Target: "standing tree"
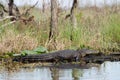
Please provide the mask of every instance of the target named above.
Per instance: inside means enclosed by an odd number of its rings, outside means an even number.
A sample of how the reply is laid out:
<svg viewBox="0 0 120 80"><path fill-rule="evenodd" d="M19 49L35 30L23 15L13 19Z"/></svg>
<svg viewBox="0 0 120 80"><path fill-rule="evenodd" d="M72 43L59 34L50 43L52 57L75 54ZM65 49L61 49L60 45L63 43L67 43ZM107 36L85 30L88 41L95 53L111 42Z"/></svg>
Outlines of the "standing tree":
<svg viewBox="0 0 120 80"><path fill-rule="evenodd" d="M71 30L70 40L72 41L73 39L73 34L72 36L73 32L73 28L75 29L77 28L77 21L76 16L78 4L78 0L73 0L72 9L71 7L70 14L66 15L65 19L68 19L66 18L70 17L71 21L73 27Z"/></svg>
<svg viewBox="0 0 120 80"><path fill-rule="evenodd" d="M106 4L106 0L104 0L104 7Z"/></svg>
<svg viewBox="0 0 120 80"><path fill-rule="evenodd" d="M96 1L97 0L94 0L94 6L95 10L97 10Z"/></svg>
<svg viewBox="0 0 120 80"><path fill-rule="evenodd" d="M58 9L57 6L57 0L51 0L51 18L50 27L49 40L52 38L54 38L55 39L58 34L58 28L57 30L58 25L58 21L57 10Z"/></svg>
<svg viewBox="0 0 120 80"><path fill-rule="evenodd" d="M77 26L77 20L75 14L77 10L78 4L78 0L74 0L72 6L70 13L71 21L73 25L74 28L78 27Z"/></svg>
<svg viewBox="0 0 120 80"><path fill-rule="evenodd" d="M9 16L13 16L13 10L14 0L9 0L8 7L9 5ZM15 18L11 18L11 21L15 20L13 19Z"/></svg>
<svg viewBox="0 0 120 80"><path fill-rule="evenodd" d="M115 0L115 6L116 4L115 8L115 12L117 12L118 8L118 0Z"/></svg>
<svg viewBox="0 0 120 80"><path fill-rule="evenodd" d="M70 14L66 15L65 19L67 19L69 16L71 20L71 22L74 28L78 27L77 26L77 22L76 15L77 11L76 13L78 5L78 0L73 0L72 9L71 7Z"/></svg>
<svg viewBox="0 0 120 80"><path fill-rule="evenodd" d="M42 11L44 14L45 10L45 0L43 0L42 7Z"/></svg>

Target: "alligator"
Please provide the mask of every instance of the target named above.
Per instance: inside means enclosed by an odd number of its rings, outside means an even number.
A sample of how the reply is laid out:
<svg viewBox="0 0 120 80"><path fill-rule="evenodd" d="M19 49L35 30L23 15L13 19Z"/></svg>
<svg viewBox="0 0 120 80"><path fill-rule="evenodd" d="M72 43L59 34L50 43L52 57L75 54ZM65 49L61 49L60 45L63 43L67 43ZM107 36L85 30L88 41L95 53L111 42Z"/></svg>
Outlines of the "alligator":
<svg viewBox="0 0 120 80"><path fill-rule="evenodd" d="M97 54L100 52L96 50L84 49L71 50L67 49L68 50L61 50L49 53L42 54L36 55L31 55L23 56L19 56L14 58L13 61L26 62L47 62L62 61L67 61L65 60L70 61L79 61L84 57L87 55L92 54Z"/></svg>

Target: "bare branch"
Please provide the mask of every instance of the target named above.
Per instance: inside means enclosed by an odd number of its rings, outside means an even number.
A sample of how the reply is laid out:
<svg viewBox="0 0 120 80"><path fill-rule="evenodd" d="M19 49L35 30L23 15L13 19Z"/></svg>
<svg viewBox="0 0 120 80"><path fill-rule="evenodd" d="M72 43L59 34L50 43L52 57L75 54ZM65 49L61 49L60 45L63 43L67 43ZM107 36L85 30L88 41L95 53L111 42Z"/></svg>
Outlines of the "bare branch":
<svg viewBox="0 0 120 80"><path fill-rule="evenodd" d="M78 4L78 0L73 0L72 9L71 7L70 14L66 15L65 18L66 19L72 16L74 12L75 8L77 8Z"/></svg>
<svg viewBox="0 0 120 80"><path fill-rule="evenodd" d="M0 11L0 18L2 18L4 14L3 11Z"/></svg>
<svg viewBox="0 0 120 80"><path fill-rule="evenodd" d="M0 3L0 5L3 9L4 12L8 13L8 12L5 8L3 4Z"/></svg>
<svg viewBox="0 0 120 80"><path fill-rule="evenodd" d="M16 6L14 3L13 8L16 12L17 15L20 15L20 12L17 6Z"/></svg>
<svg viewBox="0 0 120 80"><path fill-rule="evenodd" d="M24 15L28 14L31 9L35 7L38 3L38 0L34 5L27 9L25 13L22 14Z"/></svg>
<svg viewBox="0 0 120 80"><path fill-rule="evenodd" d="M0 20L1 21L5 21L6 19L15 18L15 16L6 16L5 18L1 19Z"/></svg>
<svg viewBox="0 0 120 80"><path fill-rule="evenodd" d="M71 12L71 14L76 7L77 9L78 4L78 0L74 0L72 5Z"/></svg>

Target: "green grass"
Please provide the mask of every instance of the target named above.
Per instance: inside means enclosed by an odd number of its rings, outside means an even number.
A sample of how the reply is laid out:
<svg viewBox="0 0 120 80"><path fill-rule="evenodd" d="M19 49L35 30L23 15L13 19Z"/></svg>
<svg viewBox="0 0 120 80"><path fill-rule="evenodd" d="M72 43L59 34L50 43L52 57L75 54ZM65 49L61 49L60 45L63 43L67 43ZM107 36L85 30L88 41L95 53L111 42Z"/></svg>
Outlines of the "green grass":
<svg viewBox="0 0 120 80"><path fill-rule="evenodd" d="M43 46L47 48L47 49L51 51L52 50L70 49L72 48L76 49L77 48L84 48L84 47L102 50L105 51L120 51L120 13L108 13L106 15L104 11L98 12L97 12L93 10L89 13L89 10L83 10L79 13L76 15L78 24L76 29L73 28L69 19L65 20L64 21L63 15L64 17L66 13L60 16L62 16L63 17L59 17L59 21L58 25L59 35L57 36L55 44L54 43L52 40L49 43L48 40L49 30L50 20L49 16L50 18L49 12L37 14L39 13L39 11L35 9L33 13L31 14L34 15L36 17L34 22L31 22L26 25L25 25L21 22L16 22L15 24L9 25L5 27L0 29L0 53L2 54L10 52L20 53L20 51L25 50L31 50L39 46ZM7 23L7 21L5 22L0 22L0 25L3 25L3 23ZM72 41L70 40L71 38L72 35Z"/></svg>
<svg viewBox="0 0 120 80"><path fill-rule="evenodd" d="M102 28L102 32L101 32L103 36L103 42L104 40L103 44L105 42L107 43L102 46L105 46L106 48L113 49L117 50L118 49L119 51L120 47L120 34L119 36L120 32L120 19L117 17L120 17L120 15L116 14L112 14L107 22L107 24L104 23L103 27Z"/></svg>

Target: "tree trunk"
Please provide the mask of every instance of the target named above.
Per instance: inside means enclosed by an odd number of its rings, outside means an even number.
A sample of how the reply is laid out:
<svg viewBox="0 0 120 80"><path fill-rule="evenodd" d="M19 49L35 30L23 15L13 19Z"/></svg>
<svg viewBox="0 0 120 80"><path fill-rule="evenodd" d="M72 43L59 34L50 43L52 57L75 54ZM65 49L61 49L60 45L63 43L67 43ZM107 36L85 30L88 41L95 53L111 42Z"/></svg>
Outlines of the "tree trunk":
<svg viewBox="0 0 120 80"><path fill-rule="evenodd" d="M116 6L115 9L117 13L118 10L118 0L115 0L115 4Z"/></svg>
<svg viewBox="0 0 120 80"><path fill-rule="evenodd" d="M73 3L70 14L71 16L71 21L74 28L78 27L77 26L77 20L75 14L77 10L76 10L78 6L78 0L74 0Z"/></svg>
<svg viewBox="0 0 120 80"><path fill-rule="evenodd" d="M43 14L45 11L45 1L43 0L42 9Z"/></svg>
<svg viewBox="0 0 120 80"><path fill-rule="evenodd" d="M9 16L13 16L13 10L14 0L9 0L8 7L9 5ZM12 21L15 19L11 18L11 22Z"/></svg>
<svg viewBox="0 0 120 80"><path fill-rule="evenodd" d="M97 0L94 0L94 9L97 10L96 1Z"/></svg>
<svg viewBox="0 0 120 80"><path fill-rule="evenodd" d="M58 25L58 21L57 10L57 0L51 0L51 18L50 27L49 40L52 38L54 38L55 39L58 34L58 28L57 30Z"/></svg>
<svg viewBox="0 0 120 80"><path fill-rule="evenodd" d="M77 19L76 19L76 13L78 13L76 12L77 11L77 7L78 7L78 0L75 0L73 1L72 7L70 12L70 19L71 19L71 22L73 27L71 30L70 40L72 41L73 40L73 30L77 28ZM73 28L75 28L73 29Z"/></svg>

